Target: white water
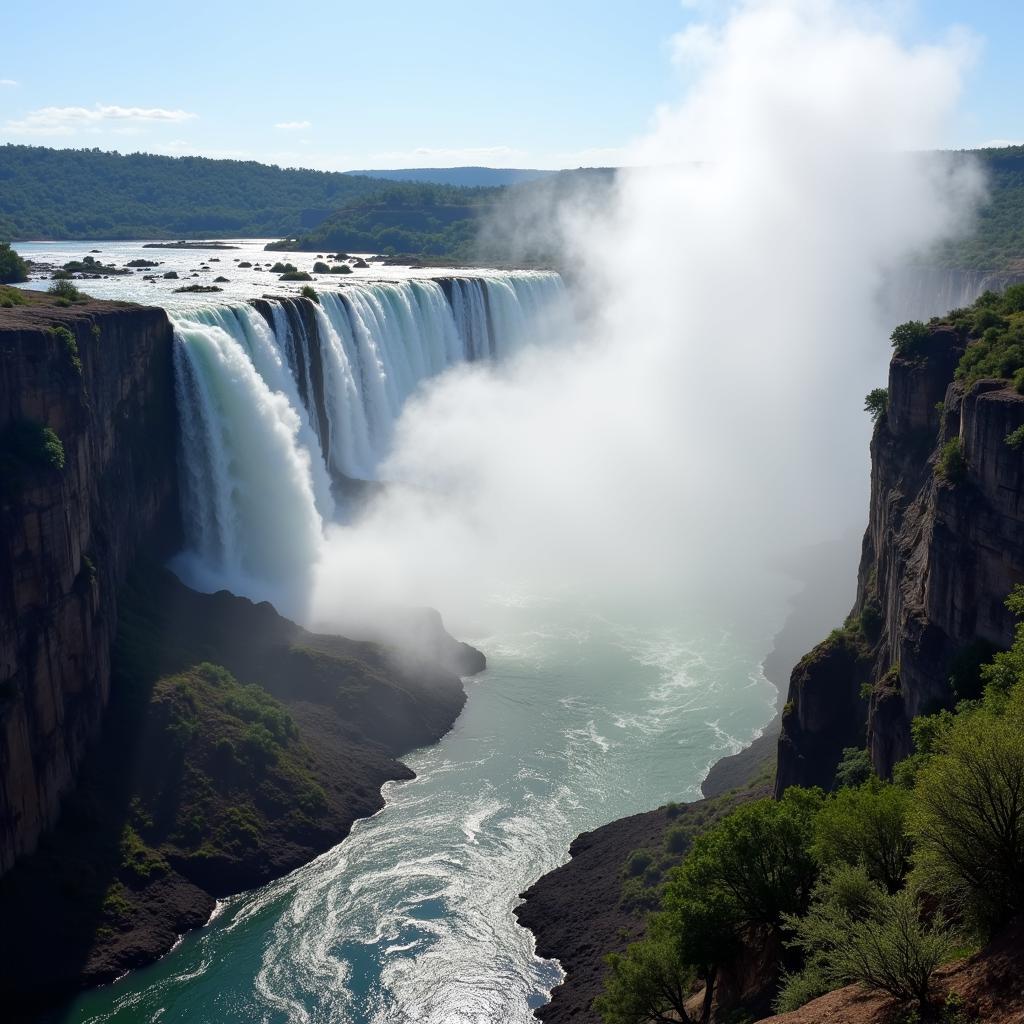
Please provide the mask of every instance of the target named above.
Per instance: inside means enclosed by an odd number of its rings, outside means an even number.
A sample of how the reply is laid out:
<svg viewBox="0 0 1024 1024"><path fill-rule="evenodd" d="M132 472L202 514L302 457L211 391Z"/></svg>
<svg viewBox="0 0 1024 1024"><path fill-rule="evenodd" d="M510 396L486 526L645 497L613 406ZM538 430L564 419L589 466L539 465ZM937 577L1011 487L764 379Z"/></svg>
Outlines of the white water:
<svg viewBox="0 0 1024 1024"><path fill-rule="evenodd" d="M406 403L427 380L467 360L505 358L529 343L541 343L567 301L557 274L519 273L438 282L418 279L357 284L338 291L321 290L319 304L289 297L227 306L207 304L169 311L175 328L178 402L182 425L181 486L186 548L174 565L187 581L205 590L220 586L273 601L284 611L302 619L326 523L346 516L351 500L343 491L354 481L373 481L391 446L394 428Z"/></svg>

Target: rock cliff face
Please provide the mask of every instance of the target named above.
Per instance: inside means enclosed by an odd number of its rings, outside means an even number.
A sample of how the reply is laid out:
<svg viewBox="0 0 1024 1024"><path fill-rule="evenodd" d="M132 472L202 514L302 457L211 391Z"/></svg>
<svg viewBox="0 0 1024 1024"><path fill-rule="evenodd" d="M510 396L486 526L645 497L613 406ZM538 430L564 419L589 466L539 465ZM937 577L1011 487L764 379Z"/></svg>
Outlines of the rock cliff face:
<svg viewBox="0 0 1024 1024"><path fill-rule="evenodd" d="M110 686L110 647L116 627L115 594L137 552L145 545L169 546L177 538L176 433L171 327L163 310L111 303L90 303L61 308L42 298L33 298L28 305L0 310L0 875L35 846L42 831L54 823L62 796L69 790L89 741L97 731ZM26 455L24 437L50 427L63 445L63 468Z"/></svg>
<svg viewBox="0 0 1024 1024"><path fill-rule="evenodd" d="M1024 580L1024 454L1006 444L1005 437L1024 423L1024 398L1002 381L984 379L966 387L953 378L964 344L952 328L941 326L933 328L924 358L894 357L890 366L888 408L878 422L871 444L872 467L870 517L863 544L856 602L846 629L833 635L803 659L792 675L779 749L778 792L793 784L830 785L843 748L867 744L876 770L885 777L911 749L910 724L914 717L953 704L956 695L950 677L991 649L1009 647L1014 623L1003 602L1014 585ZM957 439L967 466L960 480L952 480L935 471L945 445Z"/></svg>

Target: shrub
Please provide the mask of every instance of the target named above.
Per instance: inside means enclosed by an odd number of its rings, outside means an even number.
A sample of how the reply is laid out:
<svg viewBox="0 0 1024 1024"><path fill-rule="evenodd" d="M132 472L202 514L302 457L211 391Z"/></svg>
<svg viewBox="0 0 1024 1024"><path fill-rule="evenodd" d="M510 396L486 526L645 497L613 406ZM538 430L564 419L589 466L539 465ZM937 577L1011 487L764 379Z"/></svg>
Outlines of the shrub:
<svg viewBox="0 0 1024 1024"><path fill-rule="evenodd" d="M882 990L902 1002L914 1001L924 1010L931 994L932 977L939 966L954 954L959 944L942 916L924 922L913 895L906 889L890 895L871 883L863 869L847 867L825 878L815 891L811 909L803 919L789 919L795 933L794 945L805 953L809 977L804 983L817 981L831 988L858 982L869 988Z"/></svg>
<svg viewBox="0 0 1024 1024"><path fill-rule="evenodd" d="M289 273L293 273L297 271L297 268L293 265L289 263L276 262L270 269L272 273L282 274Z"/></svg>
<svg viewBox="0 0 1024 1024"><path fill-rule="evenodd" d="M12 284L28 280L27 264L11 247L9 243L0 243L0 284Z"/></svg>
<svg viewBox="0 0 1024 1024"><path fill-rule="evenodd" d="M666 833L665 844L668 851L674 853L684 853L690 841L690 834L688 830L685 826L680 825L672 828Z"/></svg>
<svg viewBox="0 0 1024 1024"><path fill-rule="evenodd" d="M925 324L919 321L909 321L896 327L890 335L890 340L896 353L902 356L913 356L921 354L925 343L929 336L929 329Z"/></svg>
<svg viewBox="0 0 1024 1024"><path fill-rule="evenodd" d="M320 302L318 294L312 286L306 285L301 290L301 295L310 300L319 304Z"/></svg>
<svg viewBox="0 0 1024 1024"><path fill-rule="evenodd" d="M895 893L902 885L910 865L912 844L907 827L907 818L912 798L910 792L873 778L861 787L841 789L825 802L815 819L813 854L825 869L840 864L862 866L871 880Z"/></svg>
<svg viewBox="0 0 1024 1024"><path fill-rule="evenodd" d="M0 468L5 479L19 481L26 471L44 469L63 470L65 463L65 450L60 438L52 429L31 421L19 420L10 423L0 435Z"/></svg>
<svg viewBox="0 0 1024 1024"><path fill-rule="evenodd" d="M637 877L643 874L653 862L653 858L649 851L645 850L634 850L630 854L626 861L625 868L626 874L631 877Z"/></svg>
<svg viewBox="0 0 1024 1024"><path fill-rule="evenodd" d="M73 302L85 301L88 297L77 288L70 280L64 279L55 279L48 289L48 293L56 298L59 305L69 305Z"/></svg>
<svg viewBox="0 0 1024 1024"><path fill-rule="evenodd" d="M67 327L59 326L50 329L50 332L61 345L67 355L72 368L78 376L82 375L83 370L79 350L75 336Z"/></svg>
<svg viewBox="0 0 1024 1024"><path fill-rule="evenodd" d="M918 769L910 828L918 847L915 863L915 879L923 888L945 900L983 933L991 932L1024 909L1024 692L1018 685L1007 699L1010 708L1002 715L986 707L974 707L949 718L935 741L936 752Z"/></svg>
<svg viewBox="0 0 1024 1024"><path fill-rule="evenodd" d="M306 272L292 270L281 274L279 278L280 281L311 281L312 279L311 275Z"/></svg>
<svg viewBox="0 0 1024 1024"><path fill-rule="evenodd" d="M12 308L15 306L27 305L28 300L24 293L19 289L11 287L0 286L0 308Z"/></svg>
<svg viewBox="0 0 1024 1024"><path fill-rule="evenodd" d="M742 927L767 926L777 930L785 913L801 913L806 907L818 868L810 852L815 816L824 799L820 791L790 787L779 800L765 799L745 804L694 840L691 850L666 886L665 901L666 908L689 892L702 892L704 900L720 902Z"/></svg>
<svg viewBox="0 0 1024 1024"><path fill-rule="evenodd" d="M592 1004L605 1024L639 1024L677 1019L685 1024L692 1020L686 1008L695 979L694 969L683 962L674 943L666 937L659 935L631 945L624 955L612 954L605 959L608 967L604 992Z"/></svg>
<svg viewBox="0 0 1024 1024"><path fill-rule="evenodd" d="M838 788L859 786L874 777L874 770L867 749L851 747L844 749L835 774L835 786Z"/></svg>
<svg viewBox="0 0 1024 1024"><path fill-rule="evenodd" d="M313 272L325 274L330 272L330 266L322 261L316 261L313 266Z"/></svg>
<svg viewBox="0 0 1024 1024"><path fill-rule="evenodd" d="M876 423L887 410L888 394L888 388L875 388L866 395L865 400L864 409L870 414L872 421Z"/></svg>
<svg viewBox="0 0 1024 1024"><path fill-rule="evenodd" d="M1024 423L1022 425L1006 435L1005 439L1005 443L1014 450L1019 451L1024 445Z"/></svg>
<svg viewBox="0 0 1024 1024"><path fill-rule="evenodd" d="M941 449L935 470L937 476L954 485L964 482L967 475L967 464L964 456L960 438L952 438Z"/></svg>

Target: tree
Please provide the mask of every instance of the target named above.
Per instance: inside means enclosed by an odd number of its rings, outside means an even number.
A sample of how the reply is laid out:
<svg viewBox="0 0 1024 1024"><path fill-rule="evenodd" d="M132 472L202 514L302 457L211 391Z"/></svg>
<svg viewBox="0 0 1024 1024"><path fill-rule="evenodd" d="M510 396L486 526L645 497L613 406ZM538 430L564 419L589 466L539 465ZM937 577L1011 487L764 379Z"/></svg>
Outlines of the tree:
<svg viewBox="0 0 1024 1024"><path fill-rule="evenodd" d="M872 421L877 423L880 418L887 410L888 394L888 388L875 388L866 395L864 409L870 414Z"/></svg>
<svg viewBox="0 0 1024 1024"><path fill-rule="evenodd" d="M897 326L890 335L890 340L896 353L903 356L911 356L919 354L923 347L924 343L929 336L928 327L920 321L909 321Z"/></svg>
<svg viewBox="0 0 1024 1024"><path fill-rule="evenodd" d="M910 830L918 846L914 877L923 888L944 899L984 933L990 933L1024 909L1024 689L1018 687L1010 696L1006 713L1000 715L985 706L962 711L954 717L936 743L937 750L918 771Z"/></svg>
<svg viewBox="0 0 1024 1024"><path fill-rule="evenodd" d="M694 969L682 960L674 943L667 935L653 934L640 942L632 944L624 955L610 954L606 959L609 971L605 981L605 992L594 1001L594 1007L607 1024L690 1024L692 1019L685 1008L690 997L695 979Z"/></svg>
<svg viewBox="0 0 1024 1024"><path fill-rule="evenodd" d="M808 962L802 975L787 978L781 1003L790 985L804 992L812 991L816 982L826 990L855 982L884 991L902 1002L915 1001L923 1011L931 994L931 980L937 968L954 954L957 945L954 935L941 915L924 921L913 895L907 888L891 895L873 883L862 867L845 866L827 877L816 887L811 908L805 917L789 919L796 935L794 945L803 950Z"/></svg>
<svg viewBox="0 0 1024 1024"><path fill-rule="evenodd" d="M23 259L12 249L9 243L0 243L0 284L9 284L21 282L28 280L27 265Z"/></svg>
<svg viewBox="0 0 1024 1024"><path fill-rule="evenodd" d="M909 868L913 845L907 829L907 819L912 797L908 791L875 779L857 788L840 790L826 801L816 818L812 850L819 863L826 868L842 863L853 866L862 865L870 878L891 893L901 888Z"/></svg>
<svg viewBox="0 0 1024 1024"><path fill-rule="evenodd" d="M784 915L804 912L818 871L810 850L814 832L814 819L823 802L823 793L791 786L778 801L766 799L745 804L695 840L690 852L666 887L666 901L673 899L672 893L702 892L708 900L727 907L737 928L765 926L778 931Z"/></svg>

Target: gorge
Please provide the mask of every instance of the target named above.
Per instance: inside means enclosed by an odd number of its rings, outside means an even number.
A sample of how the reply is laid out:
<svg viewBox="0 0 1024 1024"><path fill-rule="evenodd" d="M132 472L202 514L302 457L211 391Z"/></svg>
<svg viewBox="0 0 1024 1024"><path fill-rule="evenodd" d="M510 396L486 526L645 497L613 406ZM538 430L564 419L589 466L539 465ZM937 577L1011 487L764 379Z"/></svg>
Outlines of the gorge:
<svg viewBox="0 0 1024 1024"><path fill-rule="evenodd" d="M319 860L245 896L224 900L209 928L189 936L161 963L80 998L53 1020L138 1019L157 1013L180 1019L211 999L229 1020L259 1012L282 1022L329 1010L369 1021L385 1007L447 1020L473 1013L524 1020L560 979L556 965L534 959L529 936L511 918L519 893L561 860L573 836L624 814L693 795L712 761L735 751L769 720L776 696L758 666L778 621L776 611L727 635L715 635L722 621L670 607L609 621L606 610L570 594L560 599L522 593L499 596L487 630L466 635L488 654L488 674L469 686L470 703L442 743L410 758L416 779L386 786L387 806ZM223 587L274 602L298 617L324 524L358 514L404 404L421 382L451 366L512 357L544 320L546 304L563 302L557 277L527 274L375 283L304 297L255 298L251 303L172 305L168 314L82 303L65 312L42 301L14 311L49 355L52 379L76 382L67 339L44 331L66 323L82 356L82 392L59 400L131 429L147 415L146 438L164 437L162 455L150 445L136 464L91 470L89 478L117 480L125 495L158 493L155 512L131 520L147 537L118 539L120 551L166 558L202 591ZM178 932L202 923L217 897L264 882L327 849L381 805L375 789L407 774L392 758L445 733L463 703L450 681L417 697L423 724L410 733L387 682L365 712L350 704L344 741L328 723L337 712L310 684L275 682L276 645L292 628L262 606L201 603L148 571L142 582L104 558L97 538L56 544L82 553L63 572L74 595L94 563L99 578L85 595L126 593L132 629L186 632L191 644L161 656L161 671L178 671L199 655L228 667L242 683L257 680L285 703L328 796L317 830L277 834L266 820L261 854L232 852L211 875L171 832L136 816L132 828L172 870L153 881L122 873L118 884L147 925L132 928L130 911L101 911L114 933L69 959L64 983L52 957L34 982L38 950L27 924L5 953L7 993L110 978L167 950ZM22 699L7 707L33 756L8 762L8 857L30 850L69 789L105 701L109 666L101 666L87 701L56 700L70 719L48 721ZM59 410L57 396L34 398L25 376L11 376L9 419L49 421L62 437L69 465L92 449L92 429ZM125 321L152 341L131 347L140 370L117 372L160 393L129 388L108 399L97 353L109 358ZM6 903L27 920L46 904L38 888L54 875L50 848L2 880L24 894ZM823 587L798 636L842 618L845 588ZM24 766L64 735L81 738L41 776L54 782L23 784ZM426 623L430 662L464 673L478 669ZM5 367L26 374L25 336L8 330ZM46 821L18 815L16 801L49 809ZM108 599L99 620L111 637L118 616ZM419 668L398 687L421 686L426 658L418 645ZM331 749L360 765L338 776ZM298 632L287 647L330 649ZM899 425L903 398L895 386L893 422ZM67 486L64 475L42 475L50 487ZM833 571L839 575L847 547L839 546ZM87 765L87 778L104 779L103 768ZM40 506L33 490L16 507ZM911 387L907 407L926 408ZM545 956L563 952L544 939ZM129 403L145 395L144 414ZM608 853L602 870L619 871Z"/></svg>

